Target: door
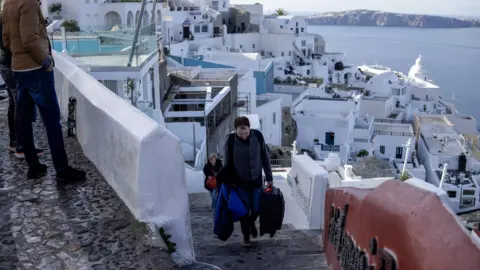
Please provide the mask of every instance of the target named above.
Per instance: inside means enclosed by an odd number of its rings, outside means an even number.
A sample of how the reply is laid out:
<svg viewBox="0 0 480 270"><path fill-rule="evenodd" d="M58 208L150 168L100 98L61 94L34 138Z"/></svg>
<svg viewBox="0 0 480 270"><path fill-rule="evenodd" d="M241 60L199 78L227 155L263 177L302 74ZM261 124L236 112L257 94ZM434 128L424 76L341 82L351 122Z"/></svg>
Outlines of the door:
<svg viewBox="0 0 480 270"><path fill-rule="evenodd" d="M335 139L335 137L334 132L326 132L325 139L325 144L328 145L335 145L334 141Z"/></svg>
<svg viewBox="0 0 480 270"><path fill-rule="evenodd" d="M189 39L190 35L190 30L189 26L184 26L183 29L183 38L185 39Z"/></svg>
<svg viewBox="0 0 480 270"><path fill-rule="evenodd" d="M403 155L403 147L396 147L396 159L402 159Z"/></svg>

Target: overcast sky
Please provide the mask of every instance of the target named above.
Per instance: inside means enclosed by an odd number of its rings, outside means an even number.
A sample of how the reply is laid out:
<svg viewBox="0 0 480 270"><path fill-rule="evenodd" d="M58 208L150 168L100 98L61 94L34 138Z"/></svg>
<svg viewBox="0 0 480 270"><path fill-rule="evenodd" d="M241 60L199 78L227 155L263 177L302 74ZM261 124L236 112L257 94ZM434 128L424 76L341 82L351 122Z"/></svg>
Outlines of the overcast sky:
<svg viewBox="0 0 480 270"><path fill-rule="evenodd" d="M394 12L430 14L441 15L480 16L480 0L402 0L398 1L390 0L287 0L231 0L231 3L248 4L258 2L264 5L264 12L267 13L278 8L283 8L291 12L306 12L319 13L329 11L337 11L357 9L369 9Z"/></svg>

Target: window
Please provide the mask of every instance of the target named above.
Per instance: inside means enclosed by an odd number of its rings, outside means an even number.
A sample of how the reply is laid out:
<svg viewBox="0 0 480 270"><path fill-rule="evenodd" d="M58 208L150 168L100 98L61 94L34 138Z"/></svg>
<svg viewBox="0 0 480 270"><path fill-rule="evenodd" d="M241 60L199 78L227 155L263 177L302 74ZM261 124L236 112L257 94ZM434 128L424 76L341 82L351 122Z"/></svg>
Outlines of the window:
<svg viewBox="0 0 480 270"><path fill-rule="evenodd" d="M400 107L400 101L397 100L395 104L395 107L398 108Z"/></svg>
<svg viewBox="0 0 480 270"><path fill-rule="evenodd" d="M255 44L252 44L252 48L255 49Z"/></svg>
<svg viewBox="0 0 480 270"><path fill-rule="evenodd" d="M448 197L453 198L455 198L457 193L456 191L447 191Z"/></svg>
<svg viewBox="0 0 480 270"><path fill-rule="evenodd" d="M281 52L281 56L283 57L284 56L284 52Z"/></svg>
<svg viewBox="0 0 480 270"><path fill-rule="evenodd" d="M297 23L296 21L296 27L300 26L299 25L298 21Z"/></svg>
<svg viewBox="0 0 480 270"><path fill-rule="evenodd" d="M280 28L283 28L283 25L280 25Z"/></svg>
<svg viewBox="0 0 480 270"><path fill-rule="evenodd" d="M403 147L396 147L396 159L402 159L403 153Z"/></svg>
<svg viewBox="0 0 480 270"><path fill-rule="evenodd" d="M275 126L276 122L276 114L274 111L273 116L273 121L272 121Z"/></svg>
<svg viewBox="0 0 480 270"><path fill-rule="evenodd" d="M196 16L192 17L195 19L193 20L196 20Z"/></svg>
<svg viewBox="0 0 480 270"><path fill-rule="evenodd" d="M243 47L243 45L238 46L240 47L241 50Z"/></svg>
<svg viewBox="0 0 480 270"><path fill-rule="evenodd" d="M310 71L311 70L307 69L306 74L309 75L310 75Z"/></svg>
<svg viewBox="0 0 480 270"><path fill-rule="evenodd" d="M335 136L334 132L326 132L325 139L325 144L328 145L335 145L335 140L334 142Z"/></svg>
<svg viewBox="0 0 480 270"><path fill-rule="evenodd" d="M302 26L301 31L302 32L304 32L304 28Z"/></svg>
<svg viewBox="0 0 480 270"><path fill-rule="evenodd" d="M195 33L199 33L200 31L200 25L195 25L194 27L194 31Z"/></svg>
<svg viewBox="0 0 480 270"><path fill-rule="evenodd" d="M202 25L202 32L206 33L207 31L208 33L208 25Z"/></svg>
<svg viewBox="0 0 480 270"><path fill-rule="evenodd" d="M463 190L463 195L472 196L476 195L475 194L475 190Z"/></svg>
<svg viewBox="0 0 480 270"><path fill-rule="evenodd" d="M379 148L381 154L385 154L385 146L380 146L380 150Z"/></svg>
<svg viewBox="0 0 480 270"><path fill-rule="evenodd" d="M301 42L301 46L306 46L306 40L302 40Z"/></svg>
<svg viewBox="0 0 480 270"><path fill-rule="evenodd" d="M261 56L264 56L264 51L262 49L261 54Z"/></svg>
<svg viewBox="0 0 480 270"><path fill-rule="evenodd" d="M288 55L291 56L291 51L290 52L289 50Z"/></svg>

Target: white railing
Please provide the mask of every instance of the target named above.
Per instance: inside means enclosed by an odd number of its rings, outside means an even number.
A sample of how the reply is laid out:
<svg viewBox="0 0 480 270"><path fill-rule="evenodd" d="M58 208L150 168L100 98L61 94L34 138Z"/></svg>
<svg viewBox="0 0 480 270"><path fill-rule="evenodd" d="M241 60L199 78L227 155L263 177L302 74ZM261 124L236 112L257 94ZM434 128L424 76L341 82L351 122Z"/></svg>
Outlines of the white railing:
<svg viewBox="0 0 480 270"><path fill-rule="evenodd" d="M195 157L195 166L194 164L195 170L202 170L205 165L207 161L207 155L206 150L207 152L206 142L206 138L202 143L200 149L197 153Z"/></svg>
<svg viewBox="0 0 480 270"><path fill-rule="evenodd" d="M163 227L172 235L172 241L176 242L180 256L193 261L194 255L189 216L189 206L185 172L184 159L180 148L179 139L164 127L112 92L76 65L73 59L67 55L53 52L56 64L55 73L55 84L62 115L65 120L68 116L68 102L71 97L76 98L76 119L77 131L76 136L85 156L93 163L107 181L133 213L137 219L143 222L150 222Z"/></svg>

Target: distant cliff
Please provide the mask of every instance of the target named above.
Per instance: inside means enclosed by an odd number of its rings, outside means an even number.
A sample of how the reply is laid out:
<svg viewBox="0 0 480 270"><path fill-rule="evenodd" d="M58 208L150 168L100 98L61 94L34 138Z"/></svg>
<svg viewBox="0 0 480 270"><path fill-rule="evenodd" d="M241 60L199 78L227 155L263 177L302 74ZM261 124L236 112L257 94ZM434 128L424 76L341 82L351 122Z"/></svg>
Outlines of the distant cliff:
<svg viewBox="0 0 480 270"><path fill-rule="evenodd" d="M434 28L457 28L480 27L480 20L468 19L461 19L448 17L425 15L404 14L365 10L352 10L354 11L334 12L330 12L306 17L307 23L311 25L333 25L356 26L373 26L396 27Z"/></svg>

